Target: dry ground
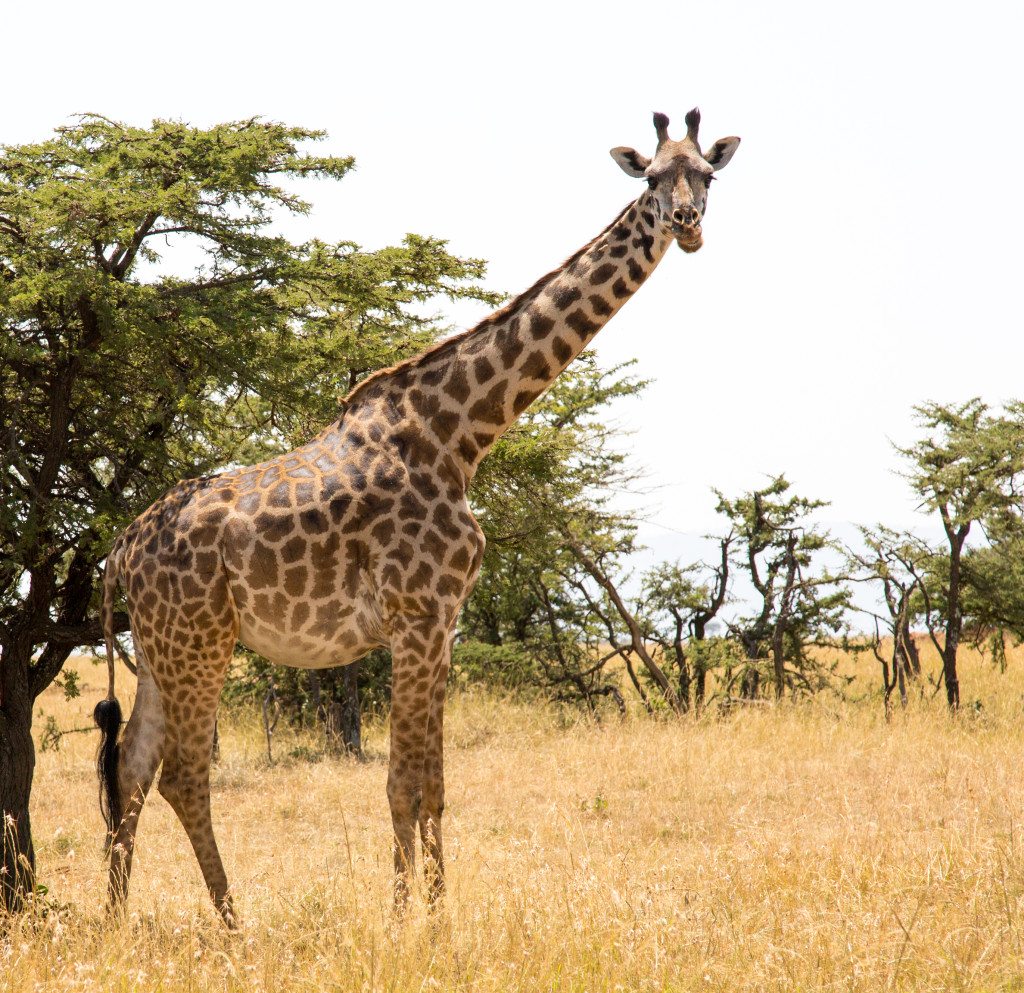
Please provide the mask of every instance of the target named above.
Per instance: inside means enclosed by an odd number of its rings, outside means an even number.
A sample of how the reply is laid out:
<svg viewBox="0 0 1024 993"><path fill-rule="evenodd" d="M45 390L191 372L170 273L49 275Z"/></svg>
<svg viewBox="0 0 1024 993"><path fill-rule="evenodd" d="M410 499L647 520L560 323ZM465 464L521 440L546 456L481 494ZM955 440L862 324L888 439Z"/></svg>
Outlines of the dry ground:
<svg viewBox="0 0 1024 993"><path fill-rule="evenodd" d="M245 929L228 935L213 916L184 833L155 792L143 815L128 919L112 924L101 913L105 881L92 757L97 736L76 734L38 757L33 813L41 876L55 912L18 923L0 945L0 988L15 990L696 990L1024 990L1024 732L1024 650L1017 650L1004 676L976 655L964 661L964 714L952 721L939 700L917 699L887 725L877 697L757 710L720 719L659 721L644 717L572 724L554 712L467 693L452 698L447 731L449 891L444 911L429 919L419 898L402 928L391 915L385 728L370 728L367 761L286 758L288 752L310 742L281 733L271 768L254 718L222 726L223 756L214 779L214 818ZM103 670L83 663L84 697L68 703L51 691L39 703L65 727L82 725L102 692ZM877 684L877 666L864 659L854 698ZM133 680L119 670L122 698Z"/></svg>

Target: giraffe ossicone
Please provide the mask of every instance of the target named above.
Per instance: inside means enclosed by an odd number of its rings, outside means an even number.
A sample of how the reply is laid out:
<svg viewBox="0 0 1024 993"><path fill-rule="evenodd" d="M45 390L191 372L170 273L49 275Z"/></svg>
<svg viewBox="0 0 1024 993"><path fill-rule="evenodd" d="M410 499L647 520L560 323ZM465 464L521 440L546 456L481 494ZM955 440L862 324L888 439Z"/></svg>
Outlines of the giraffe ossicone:
<svg viewBox="0 0 1024 993"><path fill-rule="evenodd" d="M703 154L697 141L698 111L686 116L687 137L671 141L667 116L655 114L658 147L652 159L624 146L610 152L627 174L647 180L647 188L588 244L482 323L360 383L345 399L340 417L310 442L264 463L178 484L133 522L115 541L105 566L103 618L111 684L95 715L103 731L99 765L112 844L108 896L115 907L126 897L139 813L161 763L159 789L179 817L193 845L213 900L229 924L234 921L229 889L211 823L209 777L216 709L237 640L276 663L312 669L351 663L378 646L390 648L394 659L388 793L394 831L397 892L405 895L419 827L431 896L443 888L442 814L444 802L442 735L444 695L454 624L480 569L485 540L467 501L467 487L492 444L550 384L650 275L674 239L687 253L700 249L710 178L733 157L739 138L722 138ZM125 588L140 681L133 711L120 741L120 711L114 695L113 602L117 583Z"/></svg>

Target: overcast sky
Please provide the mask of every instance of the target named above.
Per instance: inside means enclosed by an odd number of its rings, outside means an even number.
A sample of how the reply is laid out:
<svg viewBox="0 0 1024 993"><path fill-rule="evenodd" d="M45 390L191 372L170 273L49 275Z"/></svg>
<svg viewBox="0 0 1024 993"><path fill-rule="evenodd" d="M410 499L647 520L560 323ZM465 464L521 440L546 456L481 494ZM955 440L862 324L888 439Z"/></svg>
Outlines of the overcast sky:
<svg viewBox="0 0 1024 993"><path fill-rule="evenodd" d="M325 3L193 2L101 6L62 2L5 5L0 143L39 139L75 112L94 111L135 123L166 116L201 125L256 115L328 130L324 151L355 155L358 170L339 184L312 183L303 188L315 206L303 232L379 248L412 231L448 238L453 252L489 259L489 286L517 293L596 234L641 187L618 170L606 151L621 143L653 152L652 110L666 112L678 137L686 109L701 106L703 143L735 133L743 144L711 192L703 251L692 257L673 249L646 286L599 336L595 346L606 364L634 357L651 384L644 400L619 407L618 421L635 432L629 444L654 489L642 502L654 513L644 534L660 554L691 554L695 537L716 527L712 485L734 495L784 471L803 494L833 501L824 519L844 532L852 521L922 526L889 443L912 440L911 405L930 399L952 401L979 395L993 403L1024 395L1021 228L1024 224L1022 9L1013 3L682 3ZM477 307L450 313L460 327L484 316Z"/></svg>

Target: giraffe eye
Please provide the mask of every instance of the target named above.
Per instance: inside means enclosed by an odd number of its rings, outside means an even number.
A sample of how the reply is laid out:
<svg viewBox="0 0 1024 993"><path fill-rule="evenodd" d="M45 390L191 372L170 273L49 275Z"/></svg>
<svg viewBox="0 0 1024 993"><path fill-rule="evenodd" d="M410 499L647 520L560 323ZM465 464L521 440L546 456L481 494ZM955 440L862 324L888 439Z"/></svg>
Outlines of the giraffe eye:
<svg viewBox="0 0 1024 993"><path fill-rule="evenodd" d="M650 189L655 189L657 185L657 178L653 177L649 177L647 181Z"/></svg>

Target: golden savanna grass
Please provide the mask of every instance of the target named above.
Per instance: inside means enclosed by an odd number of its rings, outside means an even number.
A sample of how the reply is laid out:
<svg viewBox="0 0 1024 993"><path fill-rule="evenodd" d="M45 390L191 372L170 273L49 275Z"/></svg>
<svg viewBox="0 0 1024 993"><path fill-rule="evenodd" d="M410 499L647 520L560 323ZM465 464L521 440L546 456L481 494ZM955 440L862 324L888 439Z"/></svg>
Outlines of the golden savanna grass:
<svg viewBox="0 0 1024 993"><path fill-rule="evenodd" d="M17 921L0 944L0 984L10 990L659 990L1024 990L1024 773L1024 650L1014 650L1005 675L974 653L963 659L964 713L952 720L930 692L885 722L877 692L877 666L862 658L845 702L836 697L694 721L612 716L599 724L477 693L453 694L447 724L449 890L443 912L429 916L419 894L402 927L391 910L390 824L385 795L386 727L372 726L367 735L368 760L288 758L288 752L315 742L281 731L270 767L256 716L222 723L222 758L214 773L214 817L244 930L228 934L214 917L184 833L155 790L143 816L127 918L113 923L102 915L105 880L93 763L96 735L73 735L38 757L33 813L41 879L49 886L50 913ZM105 680L103 670L83 661L84 697L68 703L49 691L38 708L64 726L84 726ZM123 699L132 681L119 672Z"/></svg>

